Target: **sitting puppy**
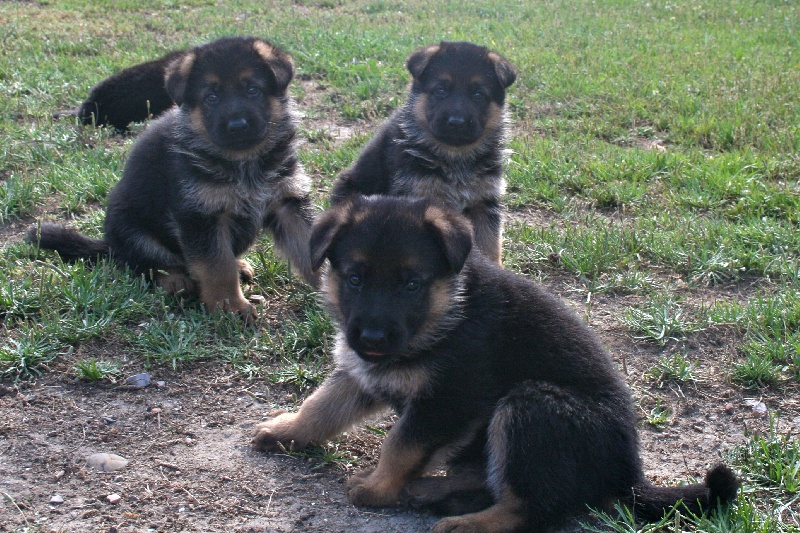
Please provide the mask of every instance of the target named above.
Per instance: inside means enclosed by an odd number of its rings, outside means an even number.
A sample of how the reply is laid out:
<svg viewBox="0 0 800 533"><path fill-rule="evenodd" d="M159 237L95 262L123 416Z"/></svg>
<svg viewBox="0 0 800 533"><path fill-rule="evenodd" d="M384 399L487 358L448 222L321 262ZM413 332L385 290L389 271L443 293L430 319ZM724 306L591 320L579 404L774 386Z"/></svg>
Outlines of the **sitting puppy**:
<svg viewBox="0 0 800 533"><path fill-rule="evenodd" d="M158 59L129 67L118 72L101 81L91 89L87 99L83 101L79 107L53 114L56 119L69 116L78 117L84 125L102 126L110 124L119 132L125 132L131 122L141 122L151 117L156 117L175 105L165 86L165 76L168 66L183 55L187 51L173 51Z"/></svg>
<svg viewBox="0 0 800 533"><path fill-rule="evenodd" d="M355 163L340 174L333 188L331 201L334 205L353 195L379 194L430 198L468 217L474 228L476 246L491 260L499 263L501 258L503 211L501 200L505 190L503 171L506 141L505 91L516 79L515 69L507 60L483 47L464 42L445 42L415 51L407 60L407 67L413 77L408 101L394 113L366 146Z"/></svg>
<svg viewBox="0 0 800 533"><path fill-rule="evenodd" d="M390 406L400 417L385 438L377 468L353 475L345 484L348 497L355 506L394 506L407 497L446 514L469 513L442 519L434 526L434 532L467 531L474 532L551 531L590 506L605 508L618 499L632 506L640 519L656 519L678 502L694 513L735 499L739 480L727 466L717 465L708 472L704 483L668 488L654 486L645 479L639 453L632 398L616 367L595 334L559 300L528 279L504 270L478 253L470 253L473 232L466 218L422 201L377 196L345 202L321 215L312 230L311 251L314 266L330 263L323 285L328 305L339 326L334 371L294 414L278 412L257 427L253 445L261 450L294 449L326 441L374 412ZM441 458L447 459L448 475L423 477Z"/></svg>
<svg viewBox="0 0 800 533"><path fill-rule="evenodd" d="M263 226L271 232L278 250L286 255L309 283L316 284L317 278L311 267L308 245L313 209L309 197L309 181L298 162L295 149L295 115L287 87L294 73L291 57L265 41L252 38L224 38L186 52L167 68L166 87L177 106L152 123L138 139L125 165L123 177L110 194L103 239L91 239L56 224L45 224L31 229L26 239L41 248L57 251L66 261L110 254L138 274L146 274L170 292L196 292L209 311L219 307L248 317L255 311L242 294L239 279L252 277L252 268L239 258L254 242Z"/></svg>

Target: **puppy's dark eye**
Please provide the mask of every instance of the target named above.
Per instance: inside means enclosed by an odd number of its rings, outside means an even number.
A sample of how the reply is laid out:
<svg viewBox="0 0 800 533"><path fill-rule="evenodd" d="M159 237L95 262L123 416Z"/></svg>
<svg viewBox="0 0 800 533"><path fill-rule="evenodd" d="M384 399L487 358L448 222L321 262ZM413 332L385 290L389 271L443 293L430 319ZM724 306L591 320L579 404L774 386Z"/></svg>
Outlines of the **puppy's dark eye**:
<svg viewBox="0 0 800 533"><path fill-rule="evenodd" d="M218 104L219 102L219 96L215 93L211 93L206 96L204 100L207 105L214 106Z"/></svg>
<svg viewBox="0 0 800 533"><path fill-rule="evenodd" d="M359 287L362 285L362 281L361 276L360 276L356 274L350 274L352 275L348 276L347 281L348 285L352 287Z"/></svg>
<svg viewBox="0 0 800 533"><path fill-rule="evenodd" d="M251 97L255 97L261 95L262 92L260 88L254 85L252 85L247 88L247 95Z"/></svg>
<svg viewBox="0 0 800 533"><path fill-rule="evenodd" d="M474 101L479 103L484 102L487 98L485 94L479 91L477 91L473 93L471 97Z"/></svg>
<svg viewBox="0 0 800 533"><path fill-rule="evenodd" d="M405 286L405 290L408 292L413 292L411 293L418 291L420 287L420 284L418 280L412 279L406 282Z"/></svg>
<svg viewBox="0 0 800 533"><path fill-rule="evenodd" d="M445 88L441 86L437 86L434 90L433 93L435 97L439 98L443 98L447 96L448 92Z"/></svg>

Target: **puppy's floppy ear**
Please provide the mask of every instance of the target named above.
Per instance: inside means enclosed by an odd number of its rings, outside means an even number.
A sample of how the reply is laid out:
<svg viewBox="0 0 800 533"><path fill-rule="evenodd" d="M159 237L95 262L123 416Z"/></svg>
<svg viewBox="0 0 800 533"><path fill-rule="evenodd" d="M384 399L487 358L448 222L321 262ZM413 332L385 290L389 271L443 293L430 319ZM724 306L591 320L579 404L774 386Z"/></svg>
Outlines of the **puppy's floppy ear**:
<svg viewBox="0 0 800 533"><path fill-rule="evenodd" d="M348 220L352 202L346 202L335 207L329 209L319 215L312 228L309 244L312 268L315 271L319 269L329 255L333 245L341 230Z"/></svg>
<svg viewBox="0 0 800 533"><path fill-rule="evenodd" d="M294 66L291 56L266 41L259 39L254 39L253 46L254 49L270 68L276 83L276 93L280 94L285 92L294 75Z"/></svg>
<svg viewBox="0 0 800 533"><path fill-rule="evenodd" d="M452 211L433 206L429 206L426 210L424 216L424 221L432 230L442 249L453 272L457 273L461 271L473 246L473 228L471 223L464 217Z"/></svg>
<svg viewBox="0 0 800 533"><path fill-rule="evenodd" d="M415 79L419 79L427 66L431 58L440 50L441 46L439 45L433 45L422 48L419 48L408 57L406 63L407 68Z"/></svg>
<svg viewBox="0 0 800 533"><path fill-rule="evenodd" d="M512 85L516 79L517 74L515 69L511 63L503 57L494 52L489 52L488 57L493 63L495 68L495 72L499 81L504 89Z"/></svg>
<svg viewBox="0 0 800 533"><path fill-rule="evenodd" d="M187 83L196 59L196 55L194 51L190 51L170 63L165 70L165 88L172 99L179 107L184 102Z"/></svg>

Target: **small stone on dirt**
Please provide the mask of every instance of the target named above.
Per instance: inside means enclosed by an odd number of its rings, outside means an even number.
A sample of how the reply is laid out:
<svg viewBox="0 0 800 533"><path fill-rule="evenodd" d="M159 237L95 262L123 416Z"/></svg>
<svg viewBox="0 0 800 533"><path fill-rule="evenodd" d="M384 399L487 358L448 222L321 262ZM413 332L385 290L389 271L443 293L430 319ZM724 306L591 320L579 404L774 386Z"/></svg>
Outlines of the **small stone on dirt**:
<svg viewBox="0 0 800 533"><path fill-rule="evenodd" d="M125 467L129 461L123 457L110 453L96 453L87 457L86 461L88 465L102 472L111 472L119 470Z"/></svg>
<svg viewBox="0 0 800 533"><path fill-rule="evenodd" d="M253 294L248 297L248 300L252 303L256 305L262 305L265 303L266 299L263 295L257 294Z"/></svg>
<svg viewBox="0 0 800 533"><path fill-rule="evenodd" d="M63 497L57 494L55 494L50 498L49 503L53 505L59 505L63 503L64 501Z"/></svg>
<svg viewBox="0 0 800 533"><path fill-rule="evenodd" d="M751 407L753 412L760 413L766 413L767 409L766 405L762 402L758 400L752 399L748 399L744 402L747 406Z"/></svg>
<svg viewBox="0 0 800 533"><path fill-rule="evenodd" d="M126 384L137 388L143 388L149 386L151 383L151 377L149 373L141 373L128 377L126 380Z"/></svg>
<svg viewBox="0 0 800 533"><path fill-rule="evenodd" d="M119 503L122 499L122 497L118 494L114 493L107 496L106 495L106 499L110 504L115 504Z"/></svg>

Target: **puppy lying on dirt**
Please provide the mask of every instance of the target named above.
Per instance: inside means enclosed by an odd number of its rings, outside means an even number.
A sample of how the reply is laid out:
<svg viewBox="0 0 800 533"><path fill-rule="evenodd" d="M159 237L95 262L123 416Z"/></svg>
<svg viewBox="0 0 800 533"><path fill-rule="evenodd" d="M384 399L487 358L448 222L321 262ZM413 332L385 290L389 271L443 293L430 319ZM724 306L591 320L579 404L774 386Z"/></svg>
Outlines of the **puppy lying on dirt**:
<svg viewBox="0 0 800 533"><path fill-rule="evenodd" d="M376 507L397 505L408 499L450 516L436 523L434 532L471 532L552 531L590 506L604 509L617 500L631 506L640 519L656 519L679 502L693 514L735 499L739 480L726 465L710 468L703 483L672 487L656 487L645 479L639 452L632 398L616 367L596 335L559 300L528 279L505 270L472 249L473 230L466 218L423 201L375 196L349 200L324 213L315 224L310 242L314 268L330 261L324 285L328 308L339 325L333 374L293 413L277 412L257 427L253 445L261 450L296 449L326 441L375 412L390 406L400 417L383 442L378 467L353 475L344 486L354 505ZM447 476L423 476L444 459Z"/></svg>

